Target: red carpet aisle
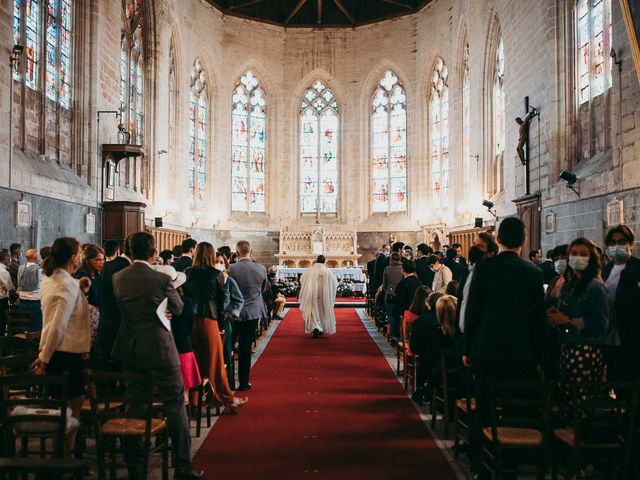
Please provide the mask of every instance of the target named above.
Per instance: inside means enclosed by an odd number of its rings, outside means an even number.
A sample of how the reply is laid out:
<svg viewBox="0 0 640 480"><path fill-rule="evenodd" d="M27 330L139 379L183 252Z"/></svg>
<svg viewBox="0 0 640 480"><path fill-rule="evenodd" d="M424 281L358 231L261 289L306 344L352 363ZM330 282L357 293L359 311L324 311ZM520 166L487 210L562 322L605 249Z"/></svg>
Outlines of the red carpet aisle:
<svg viewBox="0 0 640 480"><path fill-rule="evenodd" d="M353 308L336 310L338 334L317 339L303 335L301 314L298 309L290 310L278 328L252 371L250 401L236 416L224 415L215 425L194 459L194 466L206 469L206 478L243 479L372 479L433 480L456 479L455 474L430 436L427 429L379 350L366 331Z"/></svg>

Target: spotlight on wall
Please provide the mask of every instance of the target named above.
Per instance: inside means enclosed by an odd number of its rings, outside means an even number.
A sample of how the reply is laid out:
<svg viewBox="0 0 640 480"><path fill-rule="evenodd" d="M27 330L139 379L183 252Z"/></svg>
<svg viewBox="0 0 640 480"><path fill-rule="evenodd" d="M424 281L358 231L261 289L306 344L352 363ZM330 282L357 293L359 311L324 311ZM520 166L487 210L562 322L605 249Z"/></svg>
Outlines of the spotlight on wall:
<svg viewBox="0 0 640 480"><path fill-rule="evenodd" d="M566 186L574 192L580 198L580 193L578 188L575 185L578 180L578 178L576 174L570 171L562 170L559 176L561 180L566 181Z"/></svg>
<svg viewBox="0 0 640 480"><path fill-rule="evenodd" d="M19 44L15 44L12 49L12 53L15 55L19 56L23 54L24 50L24 48L23 46Z"/></svg>
<svg viewBox="0 0 640 480"><path fill-rule="evenodd" d="M497 216L494 210L493 210L495 205L494 202L484 199L486 200L483 200L482 204L488 211L493 217L497 219Z"/></svg>
<svg viewBox="0 0 640 480"><path fill-rule="evenodd" d="M623 61L618 59L618 56L616 50L612 47L610 51L610 57L612 58L613 62L618 68L619 72L622 70L622 65Z"/></svg>
<svg viewBox="0 0 640 480"><path fill-rule="evenodd" d="M154 219L154 223L155 227L160 228L163 226L163 217L155 217Z"/></svg>

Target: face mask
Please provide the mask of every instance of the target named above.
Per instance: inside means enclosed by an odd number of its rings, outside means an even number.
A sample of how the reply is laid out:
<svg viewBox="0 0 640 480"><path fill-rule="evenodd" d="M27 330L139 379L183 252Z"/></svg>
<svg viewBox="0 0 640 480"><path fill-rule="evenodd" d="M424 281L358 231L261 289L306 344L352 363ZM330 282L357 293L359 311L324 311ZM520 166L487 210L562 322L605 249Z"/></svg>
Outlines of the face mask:
<svg viewBox="0 0 640 480"><path fill-rule="evenodd" d="M430 266L430 270L435 273L438 271L435 269L436 268L431 267Z"/></svg>
<svg viewBox="0 0 640 480"><path fill-rule="evenodd" d="M214 268L219 271L223 271L225 270L225 266L221 264L215 264Z"/></svg>
<svg viewBox="0 0 640 480"><path fill-rule="evenodd" d="M629 255L628 248L625 246L618 245L608 246L608 254L616 260L619 261L623 261L627 259Z"/></svg>
<svg viewBox="0 0 640 480"><path fill-rule="evenodd" d="M569 266L574 270L579 272L584 271L588 267L589 263L589 257L574 256L570 256L569 261Z"/></svg>
<svg viewBox="0 0 640 480"><path fill-rule="evenodd" d="M560 275L563 275L566 269L567 265L567 260L565 259L560 259L554 262L555 271Z"/></svg>

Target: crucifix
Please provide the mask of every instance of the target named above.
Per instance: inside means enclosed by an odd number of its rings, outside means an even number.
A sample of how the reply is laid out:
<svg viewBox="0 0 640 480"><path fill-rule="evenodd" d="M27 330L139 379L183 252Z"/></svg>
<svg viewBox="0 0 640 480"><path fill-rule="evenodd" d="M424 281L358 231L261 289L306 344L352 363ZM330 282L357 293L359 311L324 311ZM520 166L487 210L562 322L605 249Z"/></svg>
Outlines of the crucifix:
<svg viewBox="0 0 640 480"><path fill-rule="evenodd" d="M529 126L534 117L539 116L540 114L539 110L529 105L529 96L524 97L525 111L525 115L524 119L518 116L515 120L519 127L519 138L517 148L517 153L520 160L525 169L525 194L530 195L530 169L529 146Z"/></svg>

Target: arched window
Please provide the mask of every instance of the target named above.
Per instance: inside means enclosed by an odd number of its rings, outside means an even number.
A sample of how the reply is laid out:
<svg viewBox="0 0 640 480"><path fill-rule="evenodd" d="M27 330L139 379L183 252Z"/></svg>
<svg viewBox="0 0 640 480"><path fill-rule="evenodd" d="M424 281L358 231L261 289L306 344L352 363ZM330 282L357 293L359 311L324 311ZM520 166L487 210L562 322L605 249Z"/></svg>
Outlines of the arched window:
<svg viewBox="0 0 640 480"><path fill-rule="evenodd" d="M406 195L407 191L406 170L407 165L406 118L406 96L402 84L393 72L386 71L373 94L371 127L372 131L371 144L372 166L372 195L373 201L372 212L393 212L406 211Z"/></svg>
<svg viewBox="0 0 640 480"><path fill-rule="evenodd" d="M190 194L190 206L203 210L205 206L206 188L207 144L207 119L208 115L207 94L207 81L205 73L199 59L196 60L191 70L191 84L189 94L189 141L188 178Z"/></svg>
<svg viewBox="0 0 640 480"><path fill-rule="evenodd" d="M265 185L266 119L265 96L259 81L251 71L247 71L236 83L232 100L232 210L242 212L265 212Z"/></svg>
<svg viewBox="0 0 640 480"><path fill-rule="evenodd" d="M318 80L306 90L300 108L300 205L301 213L316 213L337 214L338 204L339 172L338 146L339 108L333 92L324 82Z"/></svg>
<svg viewBox="0 0 640 480"><path fill-rule="evenodd" d="M65 108L69 108L71 101L72 37L72 0L14 0L13 27L14 44L24 45L24 60L16 65L13 74L14 79L19 80L24 79L25 85L34 90L43 89L50 100L58 102ZM43 88L39 81L40 57L43 47L45 52L46 69ZM45 35L41 36L41 27L43 16L45 20Z"/></svg>
<svg viewBox="0 0 640 480"><path fill-rule="evenodd" d="M430 106L431 122L431 128L430 132L431 140L432 161L431 168L433 207L448 206L449 192L449 171L450 167L449 156L449 102L448 73L447 68L442 58L438 57L432 76L432 86Z"/></svg>
<svg viewBox="0 0 640 480"><path fill-rule="evenodd" d="M123 27L121 31L120 76L120 108L123 116L122 123L127 127L130 134L130 142L139 145L143 145L144 95L144 66L143 43L144 38L143 23L144 10L142 0L126 0L124 4L123 19Z"/></svg>
<svg viewBox="0 0 640 480"><path fill-rule="evenodd" d="M464 54L462 93L463 132L462 152L463 158L463 198L468 201L471 196L471 190L472 160L470 150L470 81L469 74L469 44L465 43Z"/></svg>
<svg viewBox="0 0 640 480"><path fill-rule="evenodd" d="M612 63L608 56L611 46L611 0L578 0L576 13L577 19L577 56L578 96L579 106L589 101L593 98L601 94L611 86L611 69Z"/></svg>
<svg viewBox="0 0 640 480"><path fill-rule="evenodd" d="M505 109L505 70L504 47L502 38L500 38L496 51L493 90L493 135L494 157L493 173L494 183L491 193L496 193L503 189L503 172L504 156L506 136Z"/></svg>

